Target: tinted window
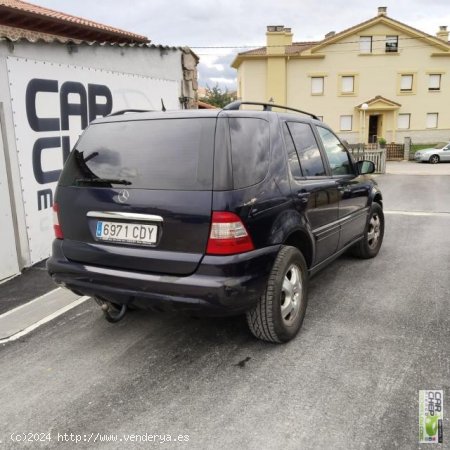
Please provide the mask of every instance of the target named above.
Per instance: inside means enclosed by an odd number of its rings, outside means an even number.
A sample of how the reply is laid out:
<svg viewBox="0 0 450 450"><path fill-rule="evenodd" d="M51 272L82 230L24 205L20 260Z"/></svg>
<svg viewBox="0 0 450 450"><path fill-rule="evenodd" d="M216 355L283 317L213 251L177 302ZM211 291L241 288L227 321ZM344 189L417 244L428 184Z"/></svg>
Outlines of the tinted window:
<svg viewBox="0 0 450 450"><path fill-rule="evenodd" d="M324 176L326 174L321 155L314 135L310 125L309 124L294 122L289 122L288 125L290 131L298 154L303 175L307 177L316 176Z"/></svg>
<svg viewBox="0 0 450 450"><path fill-rule="evenodd" d="M112 184L91 181L97 179L127 180L129 188L136 188L170 190L208 190L212 188L212 174L215 126L216 120L212 118L191 118L187 119L172 119L116 122L91 125L83 135L65 165L60 181L61 185L91 185L107 187Z"/></svg>
<svg viewBox="0 0 450 450"><path fill-rule="evenodd" d="M283 128L287 153L288 157L288 161L291 173L296 178L302 177L302 174L296 150L293 143L292 137L288 128L287 123Z"/></svg>
<svg viewBox="0 0 450 450"><path fill-rule="evenodd" d="M263 180L267 174L270 157L269 123L263 119L247 118L229 118L232 154L233 180L235 189L251 186Z"/></svg>
<svg viewBox="0 0 450 450"><path fill-rule="evenodd" d="M342 175L353 174L353 168L350 161L348 153L337 137L329 130L319 126L318 125L317 129L321 139L328 158L328 159L333 175Z"/></svg>

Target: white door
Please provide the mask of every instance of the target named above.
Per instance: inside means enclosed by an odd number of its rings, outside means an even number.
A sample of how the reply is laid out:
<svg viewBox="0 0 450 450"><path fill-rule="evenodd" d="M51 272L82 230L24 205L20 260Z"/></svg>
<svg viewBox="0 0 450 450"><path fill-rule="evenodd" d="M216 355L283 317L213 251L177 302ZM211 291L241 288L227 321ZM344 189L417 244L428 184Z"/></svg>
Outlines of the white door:
<svg viewBox="0 0 450 450"><path fill-rule="evenodd" d="M19 268L15 241L14 226L12 216L12 207L9 192L5 156L5 151L3 143L2 128L0 125L0 281L19 273Z"/></svg>

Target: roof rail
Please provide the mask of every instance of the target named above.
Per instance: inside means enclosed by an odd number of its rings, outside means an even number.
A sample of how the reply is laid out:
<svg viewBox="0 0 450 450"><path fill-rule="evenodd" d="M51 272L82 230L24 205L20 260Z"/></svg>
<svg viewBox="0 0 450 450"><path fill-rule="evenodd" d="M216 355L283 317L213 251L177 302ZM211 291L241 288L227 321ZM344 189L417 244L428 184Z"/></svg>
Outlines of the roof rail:
<svg viewBox="0 0 450 450"><path fill-rule="evenodd" d="M128 113L136 113L151 112L152 110L131 109L123 109L125 110L120 110L109 114L107 117L109 117L121 115Z"/></svg>
<svg viewBox="0 0 450 450"><path fill-rule="evenodd" d="M288 110L307 115L317 120L320 120L317 116L311 113L301 110L281 105L270 103L259 102L245 101L235 101L222 108L225 110L239 110L241 105L252 105L263 106L263 111L272 111L273 106L274 107Z"/></svg>

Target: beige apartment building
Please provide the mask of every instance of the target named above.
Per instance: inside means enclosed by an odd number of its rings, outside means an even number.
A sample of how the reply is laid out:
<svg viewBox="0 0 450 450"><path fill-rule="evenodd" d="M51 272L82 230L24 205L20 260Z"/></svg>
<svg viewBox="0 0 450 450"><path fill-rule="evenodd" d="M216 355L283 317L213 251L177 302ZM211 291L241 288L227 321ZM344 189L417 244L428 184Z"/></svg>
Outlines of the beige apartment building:
<svg viewBox="0 0 450 450"><path fill-rule="evenodd" d="M431 143L450 140L450 56L449 33L446 26L440 26L436 36L432 36L387 16L387 7L379 7L377 16L338 33L329 32L321 42L293 42L292 30L283 26L267 26L267 46L238 54L231 65L238 71L238 98L249 101L268 101L312 112L321 118L350 143L365 142L376 142L381 136L389 142L403 142L405 137L410 137L414 143Z"/></svg>

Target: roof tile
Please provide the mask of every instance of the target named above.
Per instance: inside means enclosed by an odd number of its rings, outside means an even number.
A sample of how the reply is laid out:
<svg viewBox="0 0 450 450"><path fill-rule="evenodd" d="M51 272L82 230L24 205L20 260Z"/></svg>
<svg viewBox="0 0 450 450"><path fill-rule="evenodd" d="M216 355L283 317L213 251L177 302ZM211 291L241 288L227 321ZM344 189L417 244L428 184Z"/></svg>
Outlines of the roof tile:
<svg viewBox="0 0 450 450"><path fill-rule="evenodd" d="M149 42L149 39L145 36L132 33L124 30L99 23L94 21L71 15L29 3L19 0L0 0L0 10L7 8L8 9L31 14L37 17L52 19L56 21L63 22L74 25L78 25L89 28L96 31L111 33L129 39L135 40L139 42Z"/></svg>

